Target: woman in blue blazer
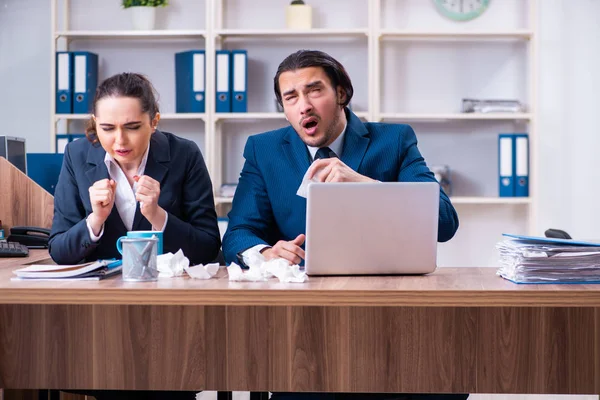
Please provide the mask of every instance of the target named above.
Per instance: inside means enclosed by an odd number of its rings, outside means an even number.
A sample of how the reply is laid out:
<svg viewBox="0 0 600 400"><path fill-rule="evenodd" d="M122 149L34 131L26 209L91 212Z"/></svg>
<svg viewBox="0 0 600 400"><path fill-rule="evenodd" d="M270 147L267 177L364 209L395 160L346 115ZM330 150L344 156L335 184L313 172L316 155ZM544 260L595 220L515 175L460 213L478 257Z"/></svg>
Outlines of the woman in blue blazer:
<svg viewBox="0 0 600 400"><path fill-rule="evenodd" d="M86 132L87 140L83 139L72 142L66 147L64 161L55 193L55 211L49 244L51 257L59 264L69 264L100 259L121 257L116 248L117 239L132 230L163 230L163 252L176 252L181 248L192 264L211 262L216 258L220 247L220 240L210 178L199 147L193 142L156 129L160 116L152 85L143 75L132 73L122 73L106 79L97 89L93 105L93 115Z"/></svg>

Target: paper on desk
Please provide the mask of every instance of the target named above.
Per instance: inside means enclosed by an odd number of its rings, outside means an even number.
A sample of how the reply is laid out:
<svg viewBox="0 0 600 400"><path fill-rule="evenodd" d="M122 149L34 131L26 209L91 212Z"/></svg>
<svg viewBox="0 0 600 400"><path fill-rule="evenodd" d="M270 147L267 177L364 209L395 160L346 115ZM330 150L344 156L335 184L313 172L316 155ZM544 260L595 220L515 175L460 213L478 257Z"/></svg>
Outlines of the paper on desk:
<svg viewBox="0 0 600 400"><path fill-rule="evenodd" d="M175 277L183 275L183 270L189 266L189 259L185 257L181 249L174 254L171 252L157 256L157 268L159 272L159 277Z"/></svg>
<svg viewBox="0 0 600 400"><path fill-rule="evenodd" d="M232 263L228 268L229 281L250 281L254 282L265 281L273 277L278 278L280 282L298 283L302 283L308 280L305 272L301 270L299 265L291 265L284 259L278 258L267 261L259 252L250 252L250 254L244 255L244 262L249 266L249 270L243 271L239 265Z"/></svg>
<svg viewBox="0 0 600 400"><path fill-rule="evenodd" d="M219 267L219 263L210 263L212 264L199 265L191 267L184 267L185 270L190 277L194 279L209 279L216 275L218 271Z"/></svg>

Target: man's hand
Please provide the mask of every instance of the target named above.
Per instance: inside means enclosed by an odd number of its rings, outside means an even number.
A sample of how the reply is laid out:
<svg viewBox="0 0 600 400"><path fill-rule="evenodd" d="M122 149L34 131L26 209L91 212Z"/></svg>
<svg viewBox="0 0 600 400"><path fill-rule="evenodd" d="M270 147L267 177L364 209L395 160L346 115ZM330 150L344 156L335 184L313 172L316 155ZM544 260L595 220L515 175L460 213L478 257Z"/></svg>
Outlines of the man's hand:
<svg viewBox="0 0 600 400"><path fill-rule="evenodd" d="M362 175L353 170L345 164L338 158L328 158L314 161L309 168L307 172L307 177L309 180L314 179L319 182L376 182L376 181L368 177Z"/></svg>
<svg viewBox="0 0 600 400"><path fill-rule="evenodd" d="M116 182L111 179L103 179L95 182L89 189L90 201L92 208L92 214L88 217L88 221L95 235L98 235L101 231L104 223L110 214L114 204L116 192Z"/></svg>
<svg viewBox="0 0 600 400"><path fill-rule="evenodd" d="M305 234L301 234L291 241L286 241L280 240L272 248L267 248L261 252L267 261L276 258L282 258L293 264L291 265L298 264L305 258L305 251L300 247L305 241Z"/></svg>

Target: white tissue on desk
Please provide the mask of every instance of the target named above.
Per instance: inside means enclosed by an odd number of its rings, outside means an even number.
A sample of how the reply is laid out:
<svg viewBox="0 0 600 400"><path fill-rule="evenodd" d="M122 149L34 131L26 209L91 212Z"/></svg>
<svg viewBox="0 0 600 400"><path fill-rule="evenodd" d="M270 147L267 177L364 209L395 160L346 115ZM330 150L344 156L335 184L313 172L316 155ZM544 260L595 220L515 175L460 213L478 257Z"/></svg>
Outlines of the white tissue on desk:
<svg viewBox="0 0 600 400"><path fill-rule="evenodd" d="M212 264L199 265L191 267L185 266L185 270L190 277L194 279L210 279L215 276L219 269L219 263L210 263Z"/></svg>
<svg viewBox="0 0 600 400"><path fill-rule="evenodd" d="M280 282L289 283L302 283L308 280L305 272L300 269L299 265L290 265L285 259L278 258L267 261L259 252L254 253L250 251L250 254L244 256L244 262L249 266L249 270L243 271L239 265L233 263L227 268L230 281L248 281L255 282L266 281L273 277L278 278Z"/></svg>
<svg viewBox="0 0 600 400"><path fill-rule="evenodd" d="M157 268L159 272L159 277L175 277L183 275L184 268L189 267L189 259L185 257L181 249L174 254L171 252L157 256Z"/></svg>

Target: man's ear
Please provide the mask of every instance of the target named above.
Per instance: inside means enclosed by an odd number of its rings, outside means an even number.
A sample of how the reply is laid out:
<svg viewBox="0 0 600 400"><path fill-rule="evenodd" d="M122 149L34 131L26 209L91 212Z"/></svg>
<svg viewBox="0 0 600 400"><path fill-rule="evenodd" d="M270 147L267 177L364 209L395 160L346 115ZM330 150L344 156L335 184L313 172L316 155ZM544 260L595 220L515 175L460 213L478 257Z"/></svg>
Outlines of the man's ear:
<svg viewBox="0 0 600 400"><path fill-rule="evenodd" d="M344 89L340 86L338 86L337 91L337 96L338 104L340 104L340 105L344 103L346 99L346 93Z"/></svg>

